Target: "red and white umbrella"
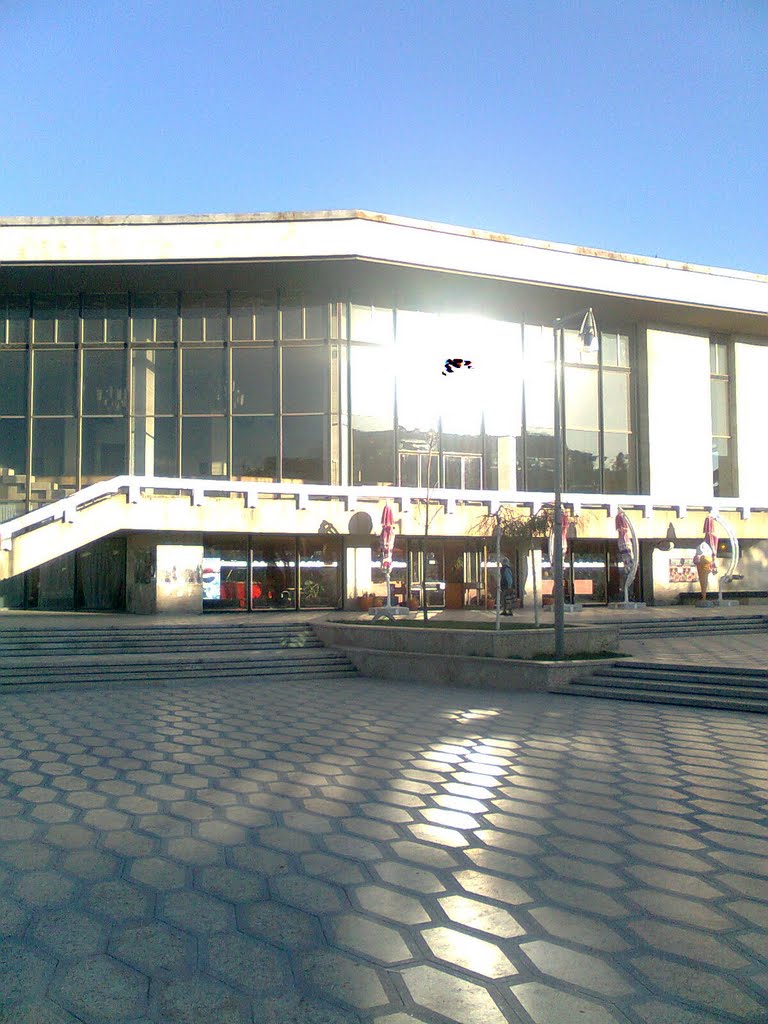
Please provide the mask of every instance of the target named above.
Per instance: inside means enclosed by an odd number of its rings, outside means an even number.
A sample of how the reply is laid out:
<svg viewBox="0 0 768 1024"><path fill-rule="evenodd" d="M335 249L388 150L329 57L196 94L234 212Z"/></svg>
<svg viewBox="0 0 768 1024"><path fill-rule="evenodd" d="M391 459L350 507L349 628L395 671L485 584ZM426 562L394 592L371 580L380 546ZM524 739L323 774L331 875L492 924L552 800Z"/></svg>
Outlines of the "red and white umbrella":
<svg viewBox="0 0 768 1024"><path fill-rule="evenodd" d="M615 518L615 526L618 536L618 545L619 551L625 570L629 572L635 560L635 555L631 527L629 520L624 511L620 509Z"/></svg>
<svg viewBox="0 0 768 1024"><path fill-rule="evenodd" d="M713 516L709 515L705 519L703 529L705 542L711 547L714 557L717 553L718 543L718 538L716 532L716 522Z"/></svg>
<svg viewBox="0 0 768 1024"><path fill-rule="evenodd" d="M391 506L387 503L382 511L381 524L381 559L382 569L387 573L391 570L394 550L395 534L394 515Z"/></svg>

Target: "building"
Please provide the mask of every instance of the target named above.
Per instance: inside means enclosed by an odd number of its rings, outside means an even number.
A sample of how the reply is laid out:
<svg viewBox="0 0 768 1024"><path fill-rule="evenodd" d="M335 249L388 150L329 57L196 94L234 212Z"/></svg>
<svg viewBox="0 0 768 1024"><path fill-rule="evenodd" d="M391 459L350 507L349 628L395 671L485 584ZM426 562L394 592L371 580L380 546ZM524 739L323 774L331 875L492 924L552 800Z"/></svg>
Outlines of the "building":
<svg viewBox="0 0 768 1024"><path fill-rule="evenodd" d="M768 432L768 277L530 240L356 211L218 216L3 219L0 226L0 600L5 607L153 610L350 607L364 593L384 594L377 540L383 504L390 501L398 530L392 581L400 600L420 598L424 574L429 606L487 605L493 584L494 552L477 523L503 501L533 512L553 497L553 319L592 306L600 329L599 351L582 352L574 332L566 332L564 378L565 499L573 515L566 577L576 603L618 600L620 577L614 517L619 506L630 515L640 542L640 568L633 595L648 602L672 601L696 589L690 559L706 515L713 509L740 540L743 558L729 591L768 595L768 484L765 449ZM530 601L531 558L516 550L520 595ZM533 558L551 593L545 541ZM472 362L445 374L450 358ZM431 523L424 534L427 487Z"/></svg>

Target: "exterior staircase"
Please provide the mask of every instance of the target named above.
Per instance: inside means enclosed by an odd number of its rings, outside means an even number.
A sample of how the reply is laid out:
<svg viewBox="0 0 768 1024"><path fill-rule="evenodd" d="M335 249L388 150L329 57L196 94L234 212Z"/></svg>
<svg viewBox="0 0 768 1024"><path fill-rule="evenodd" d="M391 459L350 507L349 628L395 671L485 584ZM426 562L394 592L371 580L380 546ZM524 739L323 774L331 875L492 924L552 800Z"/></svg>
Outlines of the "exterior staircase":
<svg viewBox="0 0 768 1024"><path fill-rule="evenodd" d="M585 696L632 701L762 713L768 715L768 670L759 669L688 666L628 660L598 667L590 676L583 676L565 685L551 688L550 692L574 696Z"/></svg>
<svg viewBox="0 0 768 1024"><path fill-rule="evenodd" d="M642 619L632 622L623 622L619 628L620 639L641 639L693 635L698 633L707 634L756 632L768 630L768 616L759 614L745 615L720 615L704 611L695 617L668 619Z"/></svg>
<svg viewBox="0 0 768 1024"><path fill-rule="evenodd" d="M0 629L0 692L21 692L73 684L80 686L113 686L138 683L169 684L185 682L255 681L260 678L292 677L311 681L359 675L344 653L324 647L308 624L207 624L202 620L199 625L106 627Z"/></svg>

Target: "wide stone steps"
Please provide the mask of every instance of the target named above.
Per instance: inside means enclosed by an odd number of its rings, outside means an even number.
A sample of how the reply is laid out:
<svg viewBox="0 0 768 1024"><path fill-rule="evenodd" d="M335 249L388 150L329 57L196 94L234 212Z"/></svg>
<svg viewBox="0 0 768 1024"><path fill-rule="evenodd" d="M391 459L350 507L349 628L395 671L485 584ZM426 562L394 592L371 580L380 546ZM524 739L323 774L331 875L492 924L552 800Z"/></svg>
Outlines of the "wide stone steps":
<svg viewBox="0 0 768 1024"><path fill-rule="evenodd" d="M731 669L702 666L681 666L658 663L617 663L597 669L589 676L579 678L566 685L552 688L551 692L574 696L588 696L611 699L746 711L768 714L768 671L755 669Z"/></svg>
<svg viewBox="0 0 768 1024"><path fill-rule="evenodd" d="M768 617L763 615L728 616L712 614L708 611L703 611L697 617L663 620L643 619L628 623L622 623L619 628L620 638L625 639L639 639L655 637L669 637L702 634L759 632L768 630Z"/></svg>
<svg viewBox="0 0 768 1024"><path fill-rule="evenodd" d="M250 628L217 625L209 628L202 627L135 627L111 630L84 628L75 630L59 629L48 631L21 630L12 635L7 631L0 632L0 691L5 692L75 684L85 687L146 683L246 681L267 677L291 677L305 680L356 675L357 671L343 652L325 648L308 625L280 625Z"/></svg>

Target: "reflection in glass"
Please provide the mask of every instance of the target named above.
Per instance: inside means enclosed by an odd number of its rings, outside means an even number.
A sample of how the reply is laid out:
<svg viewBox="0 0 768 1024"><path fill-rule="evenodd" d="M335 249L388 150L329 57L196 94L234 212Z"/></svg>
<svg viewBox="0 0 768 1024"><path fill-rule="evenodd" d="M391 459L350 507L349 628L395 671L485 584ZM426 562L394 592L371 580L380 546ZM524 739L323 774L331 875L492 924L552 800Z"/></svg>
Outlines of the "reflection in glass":
<svg viewBox="0 0 768 1024"><path fill-rule="evenodd" d="M167 293L162 295L131 295L132 328L134 341L140 343L151 342L175 342L178 338L178 293Z"/></svg>
<svg viewBox="0 0 768 1024"><path fill-rule="evenodd" d="M82 485L124 474L127 470L126 431L126 420L121 417L102 417L100 418L84 418L82 426L82 456L81 461Z"/></svg>
<svg viewBox="0 0 768 1024"><path fill-rule="evenodd" d="M125 344L128 336L128 294L122 295L86 295L83 300L83 339L86 344Z"/></svg>
<svg viewBox="0 0 768 1024"><path fill-rule="evenodd" d="M0 419L0 502L23 502L26 498L26 454L27 424L23 418ZM23 509L10 509L11 515L4 514L0 509L0 521L20 513Z"/></svg>
<svg viewBox="0 0 768 1024"><path fill-rule="evenodd" d="M133 373L133 410L136 415L175 415L177 406L176 351L171 349L141 349L132 351Z"/></svg>
<svg viewBox="0 0 768 1024"><path fill-rule="evenodd" d="M252 608L257 609L290 609L296 607L296 545L294 537L283 537L271 538L256 535L253 539L252 556Z"/></svg>
<svg viewBox="0 0 768 1024"><path fill-rule="evenodd" d="M21 345L26 345L29 338L30 312L30 305L29 298L24 296L0 298L0 344Z"/></svg>
<svg viewBox="0 0 768 1024"><path fill-rule="evenodd" d="M212 349L182 349L182 393L183 413L188 414L223 413L227 410L225 349L221 348Z"/></svg>
<svg viewBox="0 0 768 1024"><path fill-rule="evenodd" d="M177 424L175 418L153 417L135 417L132 424L133 474L138 475L165 477L177 476Z"/></svg>
<svg viewBox="0 0 768 1024"><path fill-rule="evenodd" d="M271 347L235 348L232 352L232 409L234 414L243 413L271 413L275 411L274 394L274 382L275 348Z"/></svg>
<svg viewBox="0 0 768 1024"><path fill-rule="evenodd" d="M329 353L325 346L314 346L310 347L285 347L282 352L282 383L283 413L327 412L328 408L329 364Z"/></svg>
<svg viewBox="0 0 768 1024"><path fill-rule="evenodd" d="M598 374L595 370L572 367L566 367L564 388L565 406L565 424L569 429L580 430L599 430L598 382Z"/></svg>
<svg viewBox="0 0 768 1024"><path fill-rule="evenodd" d="M233 439L233 473L235 479L252 479L273 480L277 478L276 434L275 429L276 416L235 416L232 423Z"/></svg>
<svg viewBox="0 0 768 1024"><path fill-rule="evenodd" d="M37 350L34 354L34 379L33 410L36 415L72 415L75 411L76 353L71 350Z"/></svg>
<svg viewBox="0 0 768 1024"><path fill-rule="evenodd" d="M183 342L222 342L227 340L227 305L226 296L202 295L191 293L183 293L181 302L182 338Z"/></svg>
<svg viewBox="0 0 768 1024"><path fill-rule="evenodd" d="M577 492L598 492L600 488L599 463L599 432L595 431L567 429L565 433L566 445L565 490Z"/></svg>
<svg viewBox="0 0 768 1024"><path fill-rule="evenodd" d="M299 542L300 561L299 566L299 600L301 608L337 608L341 603L341 582L342 548L341 538L330 535L324 535L317 537L301 538Z"/></svg>
<svg viewBox="0 0 768 1024"><path fill-rule="evenodd" d="M125 350L85 350L83 354L83 414L119 414L125 412L127 405L127 391L125 385Z"/></svg>
<svg viewBox="0 0 768 1024"><path fill-rule="evenodd" d="M35 344L47 344L74 345L79 334L79 299L78 295L58 296L37 296L33 297L34 337Z"/></svg>
<svg viewBox="0 0 768 1024"><path fill-rule="evenodd" d="M282 480L312 483L320 483L327 482L326 460L324 456L326 427L324 416L286 416L282 418L282 435L283 457Z"/></svg>
<svg viewBox="0 0 768 1024"><path fill-rule="evenodd" d="M35 479L31 483L31 500L37 505L58 499L75 490L76 484L76 420L72 418L34 419L32 430L32 473Z"/></svg>
<svg viewBox="0 0 768 1024"><path fill-rule="evenodd" d="M232 341L271 340L277 337L276 328L276 309L271 299L251 296L243 293L232 292L231 299Z"/></svg>
<svg viewBox="0 0 768 1024"><path fill-rule="evenodd" d="M352 466L352 482L388 485L393 483L394 362L390 353L376 347L353 345L351 356Z"/></svg>
<svg viewBox="0 0 768 1024"><path fill-rule="evenodd" d="M603 438L604 454L603 490L607 493L624 494L632 493L634 489L634 460L630 449L631 439L630 435L626 433L606 431Z"/></svg>
<svg viewBox="0 0 768 1024"><path fill-rule="evenodd" d="M629 432L630 427L630 410L629 375L625 373L609 372L603 372L603 421L605 430Z"/></svg>
<svg viewBox="0 0 768 1024"><path fill-rule="evenodd" d="M207 542L204 547L202 573L204 609L247 609L248 605L247 585L248 581L248 556L246 543L238 539L223 538L214 543Z"/></svg>
<svg viewBox="0 0 768 1024"><path fill-rule="evenodd" d="M0 350L0 415L24 415L26 411L27 399L27 381L26 377L28 357L27 350Z"/></svg>
<svg viewBox="0 0 768 1024"><path fill-rule="evenodd" d="M201 417L183 416L182 421L182 476L186 478L219 478L228 476L227 455L227 434L225 417Z"/></svg>

